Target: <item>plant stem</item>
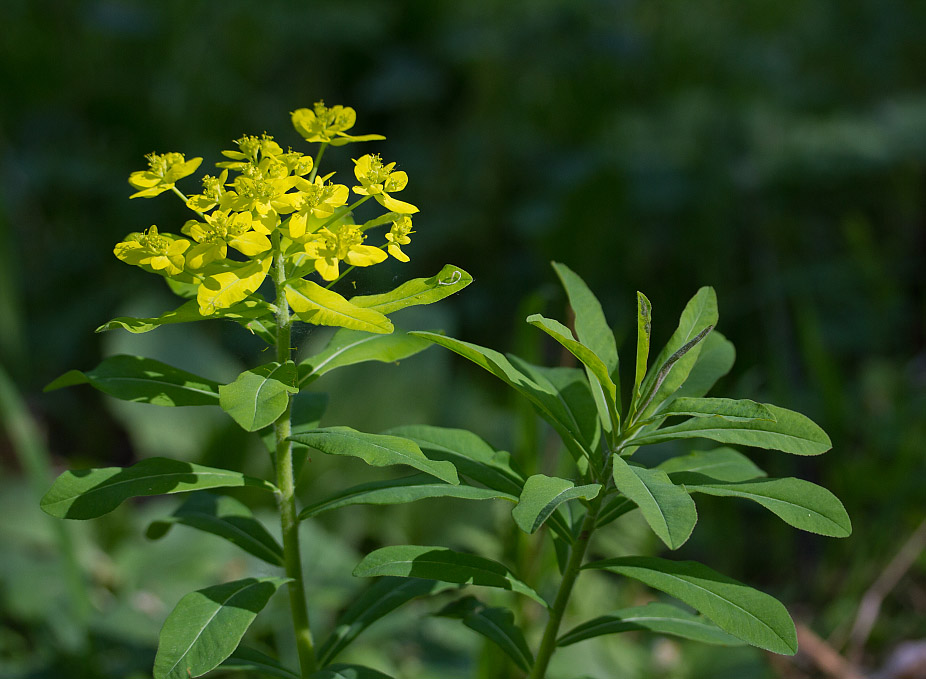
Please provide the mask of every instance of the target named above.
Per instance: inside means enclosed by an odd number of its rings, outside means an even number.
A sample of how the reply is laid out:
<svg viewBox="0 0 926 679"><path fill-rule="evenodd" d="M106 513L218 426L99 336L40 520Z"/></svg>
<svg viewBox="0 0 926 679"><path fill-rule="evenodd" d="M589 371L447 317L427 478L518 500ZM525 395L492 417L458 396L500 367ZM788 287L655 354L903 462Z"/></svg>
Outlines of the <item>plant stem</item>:
<svg viewBox="0 0 926 679"><path fill-rule="evenodd" d="M317 670L317 662L308 614L303 577L299 541L299 529L295 501L295 481L293 469L292 444L288 439L291 433L291 396L286 409L274 424L276 446L275 451L276 484L279 490L278 501L280 513L286 576L292 579L288 586L290 605L302 678L306 678ZM277 246L275 257L274 278L277 295L277 361L282 364L291 359L291 321L289 307L284 294L286 275L283 255Z"/></svg>
<svg viewBox="0 0 926 679"><path fill-rule="evenodd" d="M592 534L594 530L597 515L601 505L601 493L592 503L586 515L575 543L571 546L570 553L556 597L548 619L536 658L528 679L544 679L550 659L556 647L556 641L563 615L584 558Z"/></svg>

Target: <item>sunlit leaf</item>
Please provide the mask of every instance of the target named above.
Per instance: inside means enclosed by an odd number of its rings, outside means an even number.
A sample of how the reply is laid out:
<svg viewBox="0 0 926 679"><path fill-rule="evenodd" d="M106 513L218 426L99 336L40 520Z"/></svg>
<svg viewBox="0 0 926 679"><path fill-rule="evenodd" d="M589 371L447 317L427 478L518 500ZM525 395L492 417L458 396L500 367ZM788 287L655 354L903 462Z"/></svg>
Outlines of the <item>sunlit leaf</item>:
<svg viewBox="0 0 926 679"><path fill-rule="evenodd" d="M393 326L390 320L380 312L373 309L364 308L353 304L339 294L306 279L297 279L287 283L285 295L288 302L300 320L311 324L341 327L379 334L387 334L393 332Z"/></svg>
<svg viewBox="0 0 926 679"><path fill-rule="evenodd" d="M283 364L272 362L243 372L231 383L219 387L220 405L245 431L256 431L273 423L284 413L289 402L290 395L299 392L296 382L296 366L291 360Z"/></svg>
<svg viewBox="0 0 926 679"><path fill-rule="evenodd" d="M147 458L128 468L114 467L67 471L61 474L41 500L40 505L45 512L58 518L89 519L101 516L111 511L128 498L185 492L225 487L251 486L273 491L275 487L267 481L246 476L238 472L164 458Z"/></svg>
<svg viewBox="0 0 926 679"><path fill-rule="evenodd" d="M163 325L192 322L214 318L225 318L233 320L249 320L263 317L272 313L272 307L265 300L251 299L246 299L228 308L219 310L211 316L203 316L199 311L199 304L193 300L187 302L174 310L166 312L157 317L149 318L119 317L111 320L97 328L96 333L121 328L135 334L145 333Z"/></svg>
<svg viewBox="0 0 926 679"><path fill-rule="evenodd" d="M785 607L774 598L693 561L674 561L653 557L623 557L588 563L583 568L604 570L635 579L678 599L694 608L726 632L754 646L780 654L792 655L798 650L795 627Z"/></svg>
<svg viewBox="0 0 926 679"><path fill-rule="evenodd" d="M307 384L334 369L367 361L395 362L416 354L431 346L430 342L398 330L386 335L341 328L337 331L322 351L300 362L298 369L300 386Z"/></svg>
<svg viewBox="0 0 926 679"><path fill-rule="evenodd" d="M663 471L632 466L619 456L613 456L613 476L616 488L640 508L644 518L655 533L671 549L676 549L687 541L697 521L697 513L695 505L686 491L682 487L675 485Z"/></svg>
<svg viewBox="0 0 926 679"><path fill-rule="evenodd" d="M200 676L214 669L230 656L253 621L279 587L289 581L284 578L249 578L197 590L183 597L167 618L161 630L154 668L154 679L187 679Z"/></svg>
<svg viewBox="0 0 926 679"><path fill-rule="evenodd" d="M404 308L412 306L430 304L445 298L463 289L473 281L472 276L460 268L452 265L445 265L439 273L429 278L418 278L407 281L390 292L374 295L352 297L350 302L356 306L375 310L383 314L389 314Z"/></svg>

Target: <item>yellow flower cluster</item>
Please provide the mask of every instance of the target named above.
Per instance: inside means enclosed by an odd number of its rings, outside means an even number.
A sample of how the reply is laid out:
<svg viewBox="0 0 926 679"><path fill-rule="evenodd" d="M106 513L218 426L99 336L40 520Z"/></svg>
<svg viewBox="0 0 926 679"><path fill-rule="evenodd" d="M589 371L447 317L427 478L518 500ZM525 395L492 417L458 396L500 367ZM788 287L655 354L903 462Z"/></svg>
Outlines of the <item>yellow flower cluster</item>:
<svg viewBox="0 0 926 679"><path fill-rule="evenodd" d="M187 160L180 153L149 154L149 169L132 173L128 181L137 191L131 197L152 197L171 190L198 216L184 223L181 236L159 232L155 225L144 232L131 233L113 251L122 260L196 289L201 315L210 315L253 296L273 266L284 271L285 280L296 281L314 273L330 283L347 273L342 267L368 266L384 261L390 255L402 262L409 261L401 246L409 244L412 231L411 216L419 209L392 196L407 187L407 173L395 169L395 163L385 163L378 155L366 154L354 160L354 174L358 184L351 189L360 198L348 205L351 192L347 186L332 182L333 173L320 177L317 167L326 147L382 139L382 135L349 135L357 116L352 108L341 106L327 107L320 101L312 109L302 108L290 114L295 128L308 142L320 144L315 157L283 148L269 135L244 136L236 140L237 150L222 151L227 160L216 164L222 173L203 177L201 193L187 197L174 185L197 170L202 158ZM353 216L354 209L371 198L388 211L371 220L357 224ZM367 244L367 237L374 228L388 225L382 245Z"/></svg>

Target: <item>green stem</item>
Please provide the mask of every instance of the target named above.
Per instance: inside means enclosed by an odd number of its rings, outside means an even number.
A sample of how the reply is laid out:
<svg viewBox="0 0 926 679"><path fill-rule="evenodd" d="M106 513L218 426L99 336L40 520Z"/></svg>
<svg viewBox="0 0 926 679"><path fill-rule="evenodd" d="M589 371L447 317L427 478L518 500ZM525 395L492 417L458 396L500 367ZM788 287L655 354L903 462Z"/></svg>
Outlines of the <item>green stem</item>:
<svg viewBox="0 0 926 679"><path fill-rule="evenodd" d="M283 544L285 573L292 580L288 586L291 613L293 621L297 650L303 679L308 677L317 670L317 662L307 609L299 543L299 528L295 500L295 481L293 467L292 444L288 439L291 433L291 398L285 410L274 424L276 446L275 451L276 483L279 490L278 501L280 513ZM291 359L291 323L290 310L285 298L284 287L286 276L283 254L278 247L275 256L274 278L277 295L277 361L282 364Z"/></svg>
<svg viewBox="0 0 926 679"><path fill-rule="evenodd" d="M319 229L320 230L326 228L343 217L348 214L360 205L369 200L373 196L366 195L345 208L335 212Z"/></svg>
<svg viewBox="0 0 926 679"><path fill-rule="evenodd" d="M321 160L328 145L328 142L321 142L318 152L314 160L312 169L308 179L309 182L314 182L316 176L318 171Z"/></svg>
<svg viewBox="0 0 926 679"><path fill-rule="evenodd" d="M570 555L564 570L562 579L553 604L535 660L528 679L544 679L549 662L556 647L556 641L563 615L579 572L592 534L594 530L597 515L601 505L602 493L590 506L575 542L570 549Z"/></svg>

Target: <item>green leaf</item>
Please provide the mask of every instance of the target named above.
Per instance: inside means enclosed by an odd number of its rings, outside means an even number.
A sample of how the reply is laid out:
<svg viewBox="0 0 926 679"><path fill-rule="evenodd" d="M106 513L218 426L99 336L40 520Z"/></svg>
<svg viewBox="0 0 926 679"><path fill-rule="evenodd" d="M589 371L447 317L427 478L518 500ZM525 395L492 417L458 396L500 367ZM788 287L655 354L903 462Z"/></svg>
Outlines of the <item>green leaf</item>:
<svg viewBox="0 0 926 679"><path fill-rule="evenodd" d="M659 464L657 468L672 476L681 472L693 472L703 474L719 481L732 482L743 481L766 476L766 473L740 452L728 447L721 447L708 451L696 451L686 455L671 458Z"/></svg>
<svg viewBox="0 0 926 679"><path fill-rule="evenodd" d="M230 656L253 621L279 587L290 580L285 578L248 578L195 591L183 597L167 618L161 630L154 668L154 679L187 679L200 676L214 669Z"/></svg>
<svg viewBox="0 0 926 679"><path fill-rule="evenodd" d="M674 484L664 471L632 466L619 456L613 455L613 476L616 488L638 506L646 521L659 538L671 549L676 549L687 541L697 521L697 512L694 502L683 488Z"/></svg>
<svg viewBox="0 0 926 679"><path fill-rule="evenodd" d="M337 326L374 333L387 334L392 332L393 326L390 320L380 312L373 309L364 308L353 304L337 293L306 279L296 279L287 283L285 293L288 302L299 319L305 322L317 325Z"/></svg>
<svg viewBox="0 0 926 679"><path fill-rule="evenodd" d="M772 512L793 527L810 532L833 537L846 537L851 534L851 521L842 503L829 491L810 482L795 478L757 479L725 483L701 474L687 472L676 475L677 482L684 484L689 492L698 492L710 495L743 498L756 502Z"/></svg>
<svg viewBox="0 0 926 679"><path fill-rule="evenodd" d="M603 423L611 422L616 429L619 418L617 403L618 395L616 386L612 380L608 368L600 357L587 347L574 339L571 332L568 328L557 321L546 318L539 314L533 314L526 319L528 323L543 330L584 364L596 381L598 386L602 389L607 410L603 415Z"/></svg>
<svg viewBox="0 0 926 679"><path fill-rule="evenodd" d="M714 440L722 443L744 445L777 450L798 455L819 455L830 449L832 444L825 432L805 416L790 410L767 404L776 421L757 420L753 421L733 421L720 418L695 418L639 436L633 441L637 445L645 445L678 439L703 438Z"/></svg>
<svg viewBox="0 0 926 679"><path fill-rule="evenodd" d="M295 385L296 379L296 366L291 360L283 364L271 362L243 372L231 384L219 386L220 405L245 431L254 431L270 425L282 415L289 403L289 395L300 391Z"/></svg>
<svg viewBox="0 0 926 679"><path fill-rule="evenodd" d="M115 467L67 471L60 475L39 503L46 513L58 518L85 519L97 518L111 511L128 498L185 492L224 487L251 486L273 491L277 489L267 481L246 476L238 472L164 458L148 458L128 468Z"/></svg>
<svg viewBox="0 0 926 679"><path fill-rule="evenodd" d="M384 433L409 439L417 443L423 452L432 460L445 460L451 462L462 475L491 489L517 497L520 493L525 480L512 466L510 455L507 451L497 451L476 435L466 430L436 427L425 425L407 425L391 429Z"/></svg>
<svg viewBox="0 0 926 679"><path fill-rule="evenodd" d="M658 411L657 417L685 415L696 417L719 417L733 421L747 421L762 420L774 422L776 417L765 405L749 400L738 400L723 398L703 398L681 397L673 400L665 407Z"/></svg>
<svg viewBox="0 0 926 679"><path fill-rule="evenodd" d="M678 327L653 363L653 367L644 379L642 387L643 396L637 412L641 418L645 418L663 401L670 396L685 382L698 358L701 348L701 343L717 323L718 316L716 295L712 287L702 287L688 303L682 313Z"/></svg>
<svg viewBox="0 0 926 679"><path fill-rule="evenodd" d="M297 433L317 429L328 404L328 395L324 393L307 391L302 391L293 395L291 406L291 433ZM260 432L262 440L270 453L275 451L276 444L275 439L275 433L272 427L268 427ZM305 449L304 445L299 447L301 451Z"/></svg>
<svg viewBox="0 0 926 679"><path fill-rule="evenodd" d="M473 281L472 276L460 268L452 265L445 265L439 273L429 278L411 279L389 292L375 295L352 297L350 302L356 306L375 310L383 314L388 314L411 306L431 304L447 297L463 289Z"/></svg>
<svg viewBox="0 0 926 679"><path fill-rule="evenodd" d="M309 679L393 679L390 676L378 671L364 666L349 664L333 664L309 676Z"/></svg>
<svg viewBox="0 0 926 679"><path fill-rule="evenodd" d="M293 435L290 440L316 449L326 454L358 457L373 466L407 465L452 484L460 484L454 467L450 462L429 460L415 442L396 436L364 433L347 427L330 427L316 429Z"/></svg>
<svg viewBox="0 0 926 679"><path fill-rule="evenodd" d="M568 296L570 305L575 313L575 322L576 334L580 342L589 348L604 362L614 382L618 382L617 378L619 363L615 339L602 310L600 303L582 279L564 264L553 262L552 264Z"/></svg>
<svg viewBox="0 0 926 679"><path fill-rule="evenodd" d="M247 299L226 309L220 309L210 316L204 316L199 313L199 305L195 300L189 301L174 310L166 312L158 317L150 318L120 317L111 320L97 328L96 333L121 328L135 334L148 332L162 325L200 321L212 318L226 318L234 320L249 320L259 318L272 313L272 306L262 299Z"/></svg>
<svg viewBox="0 0 926 679"><path fill-rule="evenodd" d="M341 491L326 499L306 507L299 513L299 520L304 520L328 511L346 506L362 504L389 505L408 503L424 499L447 497L477 500L488 499L504 499L514 503L518 501L516 496L490 489L444 483L427 474L418 474L408 477L360 484Z"/></svg>
<svg viewBox="0 0 926 679"><path fill-rule="evenodd" d="M261 675L268 675L285 679L300 679L298 674L282 666L278 660L256 650L244 647L238 647L220 666L222 670L231 671L255 672Z"/></svg>
<svg viewBox="0 0 926 679"><path fill-rule="evenodd" d="M427 341L398 330L388 335L374 334L348 329L339 329L321 352L302 361L298 367L299 375L298 384L302 386L311 382L334 369L367 361L394 362L407 358L428 348L431 344Z"/></svg>
<svg viewBox="0 0 926 679"><path fill-rule="evenodd" d="M147 529L147 538L158 539L167 533L173 524L186 525L202 531L220 536L256 557L276 566L283 566L283 550L277 541L253 515L248 507L232 497L203 492L191 494L169 517L152 522Z"/></svg>
<svg viewBox="0 0 926 679"><path fill-rule="evenodd" d="M652 324L652 306L649 300L643 293L638 291L637 298L638 315L635 377L632 397L635 403L642 396L641 385L646 374L651 340Z"/></svg>
<svg viewBox="0 0 926 679"><path fill-rule="evenodd" d="M116 355L104 359L97 367L85 372L74 370L64 374L45 387L45 392L80 384L89 384L100 391L122 400L147 403L164 406L219 405L219 384L152 359L125 355Z"/></svg>
<svg viewBox="0 0 926 679"><path fill-rule="evenodd" d="M559 638L557 642L557 646L567 646L591 638L608 634L630 631L649 631L659 634L676 636L704 643L731 646L740 646L743 642L725 632L705 618L665 603L652 602L641 606L621 609L579 625Z"/></svg>
<svg viewBox="0 0 926 679"><path fill-rule="evenodd" d="M549 606L535 591L515 577L507 567L497 562L475 555L462 553L441 547L402 545L381 548L367 555L355 568L353 574L358 577L371 577L385 575L431 579L445 582L493 587L518 592L544 605Z"/></svg>
<svg viewBox="0 0 926 679"><path fill-rule="evenodd" d="M503 607L489 607L474 597L468 596L449 604L435 614L436 616L461 619L463 624L495 643L523 672L529 672L534 660L520 628L516 625L513 612Z"/></svg>
<svg viewBox="0 0 926 679"><path fill-rule="evenodd" d="M453 587L447 583L424 579L392 577L383 577L369 587L338 617L333 631L320 648L318 654L319 663L323 665L329 663L361 633L372 624L414 598L435 594Z"/></svg>
<svg viewBox="0 0 926 679"><path fill-rule="evenodd" d="M512 516L521 530L529 534L534 533L562 503L577 499L591 500L597 496L601 489L601 484L591 484L576 487L573 482L565 479L537 474L528 478L521 493L517 506L512 511Z"/></svg>
<svg viewBox="0 0 926 679"><path fill-rule="evenodd" d="M750 588L699 563L690 561L674 561L653 557L624 557L585 564L584 568L604 570L635 579L678 599L697 610L725 631L751 645L780 654L793 655L797 650L796 632L793 623L784 606L771 596Z"/></svg>
<svg viewBox="0 0 926 679"><path fill-rule="evenodd" d="M587 457L587 453L582 447L581 441L585 438L573 416L563 406L561 397L552 387L539 385L522 371L518 369L503 355L493 350L435 333L413 331L413 335L425 338L466 358L496 376L528 399L538 412L559 434L576 460Z"/></svg>

